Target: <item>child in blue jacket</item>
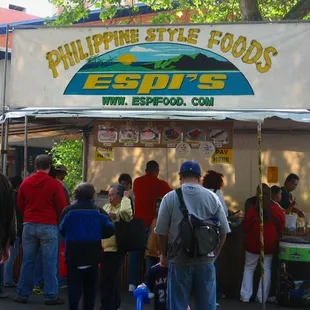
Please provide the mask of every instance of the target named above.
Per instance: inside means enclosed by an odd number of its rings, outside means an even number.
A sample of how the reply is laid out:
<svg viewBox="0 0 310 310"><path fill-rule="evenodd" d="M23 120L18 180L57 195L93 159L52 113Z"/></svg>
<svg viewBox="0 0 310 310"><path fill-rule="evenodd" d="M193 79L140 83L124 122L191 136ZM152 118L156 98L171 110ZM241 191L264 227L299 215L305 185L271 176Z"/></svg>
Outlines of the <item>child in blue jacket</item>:
<svg viewBox="0 0 310 310"><path fill-rule="evenodd" d="M98 269L98 265L101 261L102 253L101 239L109 238L114 235L115 229L114 225L106 213L94 204L94 200L95 190L93 185L88 183L81 183L76 188L74 194L76 202L64 209L60 220L59 229L65 240L65 258L68 265L68 271L67 280L68 290L69 310L78 310L80 300L83 294L83 310L94 310L97 289Z"/></svg>

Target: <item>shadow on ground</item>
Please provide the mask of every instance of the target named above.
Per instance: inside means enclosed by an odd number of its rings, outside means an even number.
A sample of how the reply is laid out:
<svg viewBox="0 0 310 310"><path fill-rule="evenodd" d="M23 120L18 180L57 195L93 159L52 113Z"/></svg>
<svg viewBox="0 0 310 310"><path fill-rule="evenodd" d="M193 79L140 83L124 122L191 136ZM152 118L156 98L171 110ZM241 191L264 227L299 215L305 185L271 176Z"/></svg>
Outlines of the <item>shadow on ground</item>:
<svg viewBox="0 0 310 310"><path fill-rule="evenodd" d="M7 292L11 293L8 299L0 299L0 309L11 310L27 310L25 309L34 310L43 310L48 308L43 303L44 300L42 296L31 296L28 304L18 304L13 301L15 294L14 289L6 289L6 293ZM243 304L238 301L234 300L221 300L219 308L221 310L247 310L251 309L256 310L262 309L262 305L254 303L247 304ZM132 295L128 292L124 291L122 295L123 300L122 303L122 310L132 310L136 309L135 305L135 301ZM266 304L266 310L271 310L275 309L282 310L287 310L289 309L280 307L271 304ZM68 309L68 305L66 303L65 305L52 307L58 310L63 310ZM66 299L66 290L61 290L60 296ZM153 309L152 305L145 305L144 310L149 310ZM98 295L96 310L99 309L99 297ZM51 308L51 306L48 307Z"/></svg>

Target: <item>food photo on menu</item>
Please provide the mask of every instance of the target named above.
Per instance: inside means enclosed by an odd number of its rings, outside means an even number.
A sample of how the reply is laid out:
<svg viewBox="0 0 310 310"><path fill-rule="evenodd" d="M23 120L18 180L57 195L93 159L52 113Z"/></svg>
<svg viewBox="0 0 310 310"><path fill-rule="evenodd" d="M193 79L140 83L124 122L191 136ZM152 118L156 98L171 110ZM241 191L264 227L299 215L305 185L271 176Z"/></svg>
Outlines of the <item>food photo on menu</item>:
<svg viewBox="0 0 310 310"><path fill-rule="evenodd" d="M99 125L98 128L98 141L101 143L115 143L117 140L117 128L114 126Z"/></svg>
<svg viewBox="0 0 310 310"><path fill-rule="evenodd" d="M163 132L163 137L165 142L168 143L177 143L182 141L183 135L182 129L179 127L164 127Z"/></svg>
<svg viewBox="0 0 310 310"><path fill-rule="evenodd" d="M205 130L201 128L197 127L191 127L186 129L185 137L185 141L188 142L200 142L205 141Z"/></svg>
<svg viewBox="0 0 310 310"><path fill-rule="evenodd" d="M213 143L217 145L220 144L220 145L224 144L228 144L229 142L229 129L210 129L209 134L209 140L213 142Z"/></svg>
<svg viewBox="0 0 310 310"><path fill-rule="evenodd" d="M160 131L157 127L146 126L142 128L140 132L140 142L143 143L160 143L161 136Z"/></svg>
<svg viewBox="0 0 310 310"><path fill-rule="evenodd" d="M136 143L138 142L139 136L139 131L137 127L133 126L121 126L120 129L119 138L119 142Z"/></svg>

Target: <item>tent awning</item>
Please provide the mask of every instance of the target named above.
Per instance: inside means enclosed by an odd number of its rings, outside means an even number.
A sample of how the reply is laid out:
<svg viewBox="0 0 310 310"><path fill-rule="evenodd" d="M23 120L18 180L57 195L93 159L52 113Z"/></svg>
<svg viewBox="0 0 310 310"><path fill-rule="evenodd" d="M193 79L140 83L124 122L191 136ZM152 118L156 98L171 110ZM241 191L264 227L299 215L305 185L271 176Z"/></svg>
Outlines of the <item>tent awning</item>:
<svg viewBox="0 0 310 310"><path fill-rule="evenodd" d="M212 110L206 111L188 111L166 110L162 111L154 110L94 110L84 109L68 110L48 108L44 109L27 109L9 112L6 114L6 118L12 119L21 118L27 116L38 118L72 118L123 119L152 119L165 120L169 119L176 120L222 120L227 118L240 121L263 121L268 118L277 117L283 119L290 119L297 122L303 122L310 123L310 110L250 110L216 111Z"/></svg>

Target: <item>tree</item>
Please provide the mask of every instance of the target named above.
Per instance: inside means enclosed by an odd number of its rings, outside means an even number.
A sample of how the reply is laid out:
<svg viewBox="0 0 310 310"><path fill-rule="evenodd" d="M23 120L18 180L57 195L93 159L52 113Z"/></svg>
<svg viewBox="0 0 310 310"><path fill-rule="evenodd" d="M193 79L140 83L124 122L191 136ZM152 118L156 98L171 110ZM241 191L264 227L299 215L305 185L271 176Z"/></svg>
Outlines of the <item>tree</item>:
<svg viewBox="0 0 310 310"><path fill-rule="evenodd" d="M293 20L310 19L310 0L189 0L143 0L139 2L147 5L159 13L151 19L153 23L176 23L182 21L183 14L190 14L190 19L192 23L235 21L260 21ZM139 9L137 5L126 6L122 5L120 0L49 0L55 7L62 7L62 12L53 23L63 25L71 24L88 16L91 8L101 9L100 17L104 21L111 19L116 16L118 10L129 9L133 16L138 13ZM174 14L166 13L171 10ZM132 22L132 19L127 20Z"/></svg>
<svg viewBox="0 0 310 310"><path fill-rule="evenodd" d="M71 194L72 194L74 189L76 185L82 181L82 173L83 151L82 153L83 145L82 140L62 140L54 142L53 146L49 154L52 156L54 165L64 165L67 169L67 176L65 182L68 187Z"/></svg>

